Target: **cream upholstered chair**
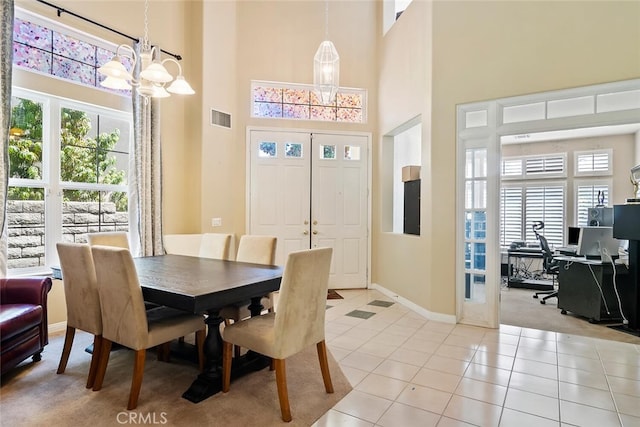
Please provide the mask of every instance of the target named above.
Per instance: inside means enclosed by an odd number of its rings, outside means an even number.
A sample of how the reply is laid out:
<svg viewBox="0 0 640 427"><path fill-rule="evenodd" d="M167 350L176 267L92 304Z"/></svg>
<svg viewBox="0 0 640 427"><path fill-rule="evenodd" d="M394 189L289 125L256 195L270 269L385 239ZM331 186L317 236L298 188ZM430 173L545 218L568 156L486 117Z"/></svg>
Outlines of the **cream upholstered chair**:
<svg viewBox="0 0 640 427"><path fill-rule="evenodd" d="M163 245L166 253L169 254L191 256L199 256L201 241L202 243L202 234L165 234L163 237Z"/></svg>
<svg viewBox="0 0 640 427"><path fill-rule="evenodd" d="M326 300L332 252L332 248L318 248L307 250L291 252L288 256L281 283L277 312L254 317L231 324L222 330L223 342L223 392L229 392L233 345L244 347L272 358L276 373L276 381L283 420L288 422L292 420L288 397L285 367L285 359L312 345L316 345L326 392L333 393L333 387L328 366L324 333Z"/></svg>
<svg viewBox="0 0 640 427"><path fill-rule="evenodd" d="M93 387L100 353L102 338L102 321L99 296L92 254L89 245L72 243L56 243L57 250L61 266L67 311L67 325L64 345L59 364L56 374L61 374L65 371L75 335L76 328L94 335L94 344L86 387L89 388Z"/></svg>
<svg viewBox="0 0 640 427"><path fill-rule="evenodd" d="M163 239L164 251L169 254L200 257L227 260L229 256L232 235L219 233L207 233L203 234L164 234Z"/></svg>
<svg viewBox="0 0 640 427"><path fill-rule="evenodd" d="M100 232L96 233L88 233L87 236L88 242L90 246L94 246L99 245L117 247L123 248L130 249L127 234L126 232Z"/></svg>
<svg viewBox="0 0 640 427"><path fill-rule="evenodd" d="M276 252L277 238L272 236L252 235L242 235L239 241L236 261L266 265L274 265ZM249 317L251 313L247 307L247 304L228 305L220 310L220 316L225 320L225 324L229 324L228 320L238 321L244 318ZM262 299L263 308L273 311L273 297L266 297Z"/></svg>
<svg viewBox="0 0 640 427"><path fill-rule="evenodd" d="M93 388L94 391L101 390L109 358L110 351L113 341L135 351L134 369L127 409L131 410L136 408L141 387L145 363L146 349L165 343L195 331L200 367L202 371L204 364L204 355L203 348L205 336L205 328L204 317L164 307L145 311L142 292L133 260L128 249L94 245L91 249L95 267L101 306L103 331L101 355Z"/></svg>
<svg viewBox="0 0 640 427"><path fill-rule="evenodd" d="M267 265L274 265L276 252L277 238L272 236L252 235L242 235L239 241L236 261L243 262ZM250 317L251 314L248 308L248 302L226 306L221 309L219 314L224 319L225 325L229 325L232 321L236 322L244 318ZM273 312L274 301L273 294L266 297L262 298L261 303L266 310ZM235 346L235 356L240 357L240 347Z"/></svg>
<svg viewBox="0 0 640 427"><path fill-rule="evenodd" d="M231 234L213 233L203 233L199 253L199 257L225 260L229 260L230 251L230 247L232 236Z"/></svg>

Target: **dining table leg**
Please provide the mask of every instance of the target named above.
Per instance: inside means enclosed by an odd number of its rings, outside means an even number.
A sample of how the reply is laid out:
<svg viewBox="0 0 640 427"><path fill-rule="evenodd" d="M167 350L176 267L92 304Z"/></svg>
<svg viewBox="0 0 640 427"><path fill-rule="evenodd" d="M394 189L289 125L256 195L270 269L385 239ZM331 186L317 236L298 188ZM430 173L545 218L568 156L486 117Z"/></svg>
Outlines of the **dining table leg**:
<svg viewBox="0 0 640 427"><path fill-rule="evenodd" d="M194 403L204 400L222 390L222 337L220 333L220 326L224 320L219 314L219 310L210 310L205 321L208 330L204 345L205 360L205 370L196 378L187 391L183 393L182 397ZM239 358L234 358L232 369L232 379L263 369L270 365L270 358L250 351ZM264 308L261 303L261 297L251 299L251 303L248 307L252 316L259 315Z"/></svg>

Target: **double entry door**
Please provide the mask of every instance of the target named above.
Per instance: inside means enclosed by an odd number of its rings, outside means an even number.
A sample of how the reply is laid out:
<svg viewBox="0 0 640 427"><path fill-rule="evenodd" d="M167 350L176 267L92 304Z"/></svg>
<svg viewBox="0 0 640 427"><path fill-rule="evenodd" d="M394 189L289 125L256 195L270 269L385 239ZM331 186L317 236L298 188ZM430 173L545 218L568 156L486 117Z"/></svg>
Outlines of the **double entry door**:
<svg viewBox="0 0 640 427"><path fill-rule="evenodd" d="M333 255L329 287L333 289L362 288L367 287L368 255L368 220L369 216L368 185L368 136L358 135L281 131L250 130L249 233L278 236L276 263L284 266L288 252L317 247L333 247Z"/></svg>

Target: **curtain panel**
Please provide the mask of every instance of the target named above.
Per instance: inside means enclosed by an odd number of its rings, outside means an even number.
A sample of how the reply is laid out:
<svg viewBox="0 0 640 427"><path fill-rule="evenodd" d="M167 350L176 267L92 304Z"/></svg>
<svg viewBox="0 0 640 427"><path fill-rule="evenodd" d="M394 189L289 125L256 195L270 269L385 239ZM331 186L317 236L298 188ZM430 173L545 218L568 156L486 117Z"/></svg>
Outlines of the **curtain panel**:
<svg viewBox="0 0 640 427"><path fill-rule="evenodd" d="M0 244L0 277L6 277L7 271L7 230L6 217L7 195L9 165L8 162L8 152L11 106L12 76L13 42L14 0L2 0L0 4L0 88L1 95L0 116L1 135L0 138L0 148L2 152L2 162L0 166L0 203L1 207L0 220L1 229Z"/></svg>
<svg viewBox="0 0 640 427"><path fill-rule="evenodd" d="M132 94L134 129L134 140L130 158L129 208L137 213L137 224L132 224L131 231L133 244L132 253L142 256L164 255L162 240L162 169L160 123L160 101L152 98L145 98L139 95L134 87ZM139 59L140 43L134 43L134 48ZM134 75L139 75L140 60L138 61ZM139 247L135 247L135 243L139 243Z"/></svg>

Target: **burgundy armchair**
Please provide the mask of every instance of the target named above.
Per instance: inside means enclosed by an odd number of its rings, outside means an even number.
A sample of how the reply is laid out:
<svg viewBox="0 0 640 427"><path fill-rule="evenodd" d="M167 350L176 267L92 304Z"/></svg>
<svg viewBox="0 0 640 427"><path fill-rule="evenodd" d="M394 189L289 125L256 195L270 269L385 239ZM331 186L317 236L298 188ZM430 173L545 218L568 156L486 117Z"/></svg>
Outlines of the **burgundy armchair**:
<svg viewBox="0 0 640 427"><path fill-rule="evenodd" d="M1 375L5 373L30 356L35 361L41 360L41 353L48 342L47 303L47 297L52 285L51 279L47 277L24 277L22 278L0 279L0 355Z"/></svg>

